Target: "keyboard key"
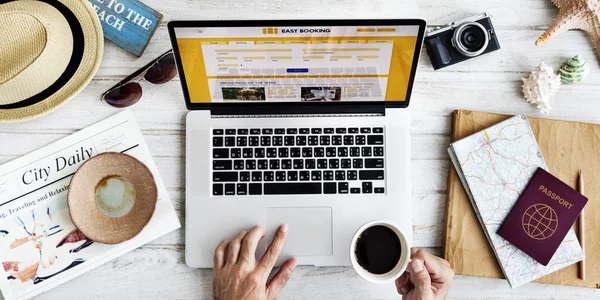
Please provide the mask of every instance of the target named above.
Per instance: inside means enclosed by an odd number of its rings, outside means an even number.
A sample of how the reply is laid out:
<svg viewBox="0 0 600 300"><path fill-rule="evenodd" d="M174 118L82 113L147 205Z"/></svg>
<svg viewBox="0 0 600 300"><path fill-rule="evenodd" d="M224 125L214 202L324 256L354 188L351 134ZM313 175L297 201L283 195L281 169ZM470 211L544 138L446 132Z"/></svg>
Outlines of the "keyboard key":
<svg viewBox="0 0 600 300"><path fill-rule="evenodd" d="M275 146L282 146L283 144L283 137L281 136L274 136L272 139L272 145Z"/></svg>
<svg viewBox="0 0 600 300"><path fill-rule="evenodd" d="M234 135L236 134L236 130L234 129L226 129L225 131L227 135Z"/></svg>
<svg viewBox="0 0 600 300"><path fill-rule="evenodd" d="M234 160L234 170L243 170L244 168L244 160Z"/></svg>
<svg viewBox="0 0 600 300"><path fill-rule="evenodd" d="M246 169L247 170L252 170L256 169L256 160L250 159L248 160L246 160L246 165L245 163Z"/></svg>
<svg viewBox="0 0 600 300"><path fill-rule="evenodd" d="M322 177L322 172L320 171L311 171L311 180L314 181L320 181Z"/></svg>
<svg viewBox="0 0 600 300"><path fill-rule="evenodd" d="M365 170L361 170L360 172L359 170L359 179L362 180L383 180L384 178L384 171L382 170L368 170L370 171Z"/></svg>
<svg viewBox="0 0 600 300"><path fill-rule="evenodd" d="M224 132L223 129L213 129L213 135L223 135ZM221 188L221 193L222 191L222 186Z"/></svg>
<svg viewBox="0 0 600 300"><path fill-rule="evenodd" d="M262 134L267 135L273 134L273 130L271 129L262 129Z"/></svg>
<svg viewBox="0 0 600 300"><path fill-rule="evenodd" d="M314 149L314 157L324 157L325 155L325 148L321 147L317 147L315 148Z"/></svg>
<svg viewBox="0 0 600 300"><path fill-rule="evenodd" d="M278 170L280 168L279 161L278 159L273 159L269 160L269 169L274 170Z"/></svg>
<svg viewBox="0 0 600 300"><path fill-rule="evenodd" d="M308 171L300 171L299 174L299 180L302 181L306 181L310 180L310 172Z"/></svg>
<svg viewBox="0 0 600 300"><path fill-rule="evenodd" d="M329 159L329 168L331 169L335 169L339 168L339 159Z"/></svg>
<svg viewBox="0 0 600 300"><path fill-rule="evenodd" d="M365 168L383 168L384 166L384 159L380 158L378 159L365 159Z"/></svg>
<svg viewBox="0 0 600 300"><path fill-rule="evenodd" d="M247 135L248 133L248 129L238 129L237 132L238 135Z"/></svg>
<svg viewBox="0 0 600 300"><path fill-rule="evenodd" d="M223 184L213 184L213 195L223 195Z"/></svg>
<svg viewBox="0 0 600 300"><path fill-rule="evenodd" d="M309 129L307 128L302 128L299 130L300 134L309 134Z"/></svg>
<svg viewBox="0 0 600 300"><path fill-rule="evenodd" d="M248 146L253 147L259 146L259 137L255 136L250 136L248 139Z"/></svg>
<svg viewBox="0 0 600 300"><path fill-rule="evenodd" d="M341 134L345 134L346 132L346 128L336 128L336 132L334 133Z"/></svg>
<svg viewBox="0 0 600 300"><path fill-rule="evenodd" d="M350 135L346 135L345 137L344 135L344 145L354 145L354 136Z"/></svg>
<svg viewBox="0 0 600 300"><path fill-rule="evenodd" d="M240 172L240 181L245 182L246 182L250 181L250 172Z"/></svg>
<svg viewBox="0 0 600 300"><path fill-rule="evenodd" d="M247 184L243 183L238 183L237 186L237 195L247 195Z"/></svg>
<svg viewBox="0 0 600 300"><path fill-rule="evenodd" d="M320 136L320 145L325 146L326 146L330 145L330 136Z"/></svg>
<svg viewBox="0 0 600 300"><path fill-rule="evenodd" d="M253 135L260 135L261 131L260 129L250 129L250 134Z"/></svg>
<svg viewBox="0 0 600 300"><path fill-rule="evenodd" d="M360 132L363 133L371 133L371 129L369 128L361 128Z"/></svg>
<svg viewBox="0 0 600 300"><path fill-rule="evenodd" d="M242 152L240 148L232 148L231 151L231 158L240 158L242 157L242 153L240 152Z"/></svg>
<svg viewBox="0 0 600 300"><path fill-rule="evenodd" d="M353 157L359 157L361 153L360 152L360 147L350 147L350 156Z"/></svg>
<svg viewBox="0 0 600 300"><path fill-rule="evenodd" d="M298 132L296 128L288 128L287 130L287 134L297 134L297 132Z"/></svg>
<svg viewBox="0 0 600 300"><path fill-rule="evenodd" d="M230 160L214 160L213 163L213 170L232 170L232 161Z"/></svg>
<svg viewBox="0 0 600 300"><path fill-rule="evenodd" d="M259 158L264 158L265 156L265 148L255 148L254 151L254 157Z"/></svg>
<svg viewBox="0 0 600 300"><path fill-rule="evenodd" d="M332 128L325 128L324 131L325 134L332 134L334 133L334 129Z"/></svg>
<svg viewBox="0 0 600 300"><path fill-rule="evenodd" d="M323 180L330 181L334 179L334 172L332 171L323 171Z"/></svg>
<svg viewBox="0 0 600 300"><path fill-rule="evenodd" d="M321 183L264 183L264 195L277 195L300 194L321 194L322 188Z"/></svg>
<svg viewBox="0 0 600 300"><path fill-rule="evenodd" d="M383 128L381 127L375 127L377 128L373 128L373 133L383 133Z"/></svg>
<svg viewBox="0 0 600 300"><path fill-rule="evenodd" d="M235 137L226 137L225 140L225 146L230 147L236 146L235 145Z"/></svg>
<svg viewBox="0 0 600 300"><path fill-rule="evenodd" d="M372 185L372 183L370 182L363 182L362 185L362 192L365 193L369 193L369 194L373 192Z"/></svg>
<svg viewBox="0 0 600 300"><path fill-rule="evenodd" d="M357 128L349 128L348 132L351 133L359 133L359 129Z"/></svg>
<svg viewBox="0 0 600 300"><path fill-rule="evenodd" d="M312 157L313 153L313 151L311 147L303 147L301 151L302 157Z"/></svg>
<svg viewBox="0 0 600 300"><path fill-rule="evenodd" d="M317 162L317 168L320 169L326 169L327 167L328 162L327 159L318 159Z"/></svg>
<svg viewBox="0 0 600 300"><path fill-rule="evenodd" d="M314 146L318 145L319 141L319 137L317 136L309 136L308 139L308 145Z"/></svg>
<svg viewBox="0 0 600 300"><path fill-rule="evenodd" d="M274 181L274 172L272 171L268 171L264 172L263 176L263 180L266 181Z"/></svg>
<svg viewBox="0 0 600 300"><path fill-rule="evenodd" d="M285 129L281 128L277 128L276 130L275 128L275 134L285 134Z"/></svg>
<svg viewBox="0 0 600 300"><path fill-rule="evenodd" d="M295 140L294 136L285 136L284 138L284 142L285 146L294 146L295 144Z"/></svg>
<svg viewBox="0 0 600 300"><path fill-rule="evenodd" d="M314 159L307 159L306 158L304 166L305 164L305 169L315 169L316 167L316 160Z"/></svg>
<svg viewBox="0 0 600 300"><path fill-rule="evenodd" d="M370 157L372 155L372 151L371 147L362 147L361 151L361 155L364 157Z"/></svg>
<svg viewBox="0 0 600 300"><path fill-rule="evenodd" d="M262 181L262 172L258 171L253 171L252 174L252 181Z"/></svg>
<svg viewBox="0 0 600 300"><path fill-rule="evenodd" d="M346 182L339 182L338 185L338 193L343 194L348 194L349 190L348 187L348 183Z"/></svg>
<svg viewBox="0 0 600 300"><path fill-rule="evenodd" d="M349 170L348 172L347 170L347 180L357 180L357 171L353 170Z"/></svg>
<svg viewBox="0 0 600 300"><path fill-rule="evenodd" d="M384 136L382 135L371 135L367 137L367 141L368 145L382 145L384 141Z"/></svg>
<svg viewBox="0 0 600 300"><path fill-rule="evenodd" d="M324 194L336 194L337 192L337 188L336 183L324 183L323 186L323 190Z"/></svg>
<svg viewBox="0 0 600 300"><path fill-rule="evenodd" d="M264 170L268 169L268 162L265 158L264 160L258 160L257 165L258 169L260 170Z"/></svg>
<svg viewBox="0 0 600 300"><path fill-rule="evenodd" d="M348 148L346 147L338 147L338 151L337 156L340 157L347 157L348 155Z"/></svg>
<svg viewBox="0 0 600 300"><path fill-rule="evenodd" d="M223 145L223 137L213 137L213 147L222 147Z"/></svg>
<svg viewBox="0 0 600 300"><path fill-rule="evenodd" d="M334 147L327 147L325 151L326 153L326 157L335 157L336 155L336 148Z"/></svg>
<svg viewBox="0 0 600 300"><path fill-rule="evenodd" d="M351 160L349 159L341 159L341 168L344 169L348 169L352 167L351 164Z"/></svg>
<svg viewBox="0 0 600 300"><path fill-rule="evenodd" d="M306 144L306 136L296 136L296 145L299 146L305 146Z"/></svg>
<svg viewBox="0 0 600 300"><path fill-rule="evenodd" d="M311 133L314 134L320 134L322 133L322 129L320 128L312 128Z"/></svg>
<svg viewBox="0 0 600 300"><path fill-rule="evenodd" d="M213 181L216 182L237 182L238 180L238 172L213 172Z"/></svg>
<svg viewBox="0 0 600 300"><path fill-rule="evenodd" d="M301 152L300 148L295 147L290 149L290 156L293 157L301 157Z"/></svg>
<svg viewBox="0 0 600 300"><path fill-rule="evenodd" d="M230 184L225 184L225 195L234 195L235 193L235 184L233 183L228 183Z"/></svg>
<svg viewBox="0 0 600 300"><path fill-rule="evenodd" d="M258 184L254 183L253 184L249 184L249 195L262 195L262 184Z"/></svg>
<svg viewBox="0 0 600 300"><path fill-rule="evenodd" d="M374 156L378 157L383 156L384 156L384 148L382 147L374 147Z"/></svg>
<svg viewBox="0 0 600 300"><path fill-rule="evenodd" d="M350 190L351 194L360 194L360 188L351 188Z"/></svg>
<svg viewBox="0 0 600 300"><path fill-rule="evenodd" d="M358 145L365 145L366 141L365 142L366 137L363 135L359 135L355 137L355 144Z"/></svg>
<svg viewBox="0 0 600 300"><path fill-rule="evenodd" d="M335 180L338 181L342 181L346 180L345 177L346 171L335 171Z"/></svg>
<svg viewBox="0 0 600 300"><path fill-rule="evenodd" d="M261 146L271 146L271 136L261 136L260 138Z"/></svg>
<svg viewBox="0 0 600 300"><path fill-rule="evenodd" d="M298 172L296 171L288 171L287 174L287 181L297 181L298 179Z"/></svg>
<svg viewBox="0 0 600 300"><path fill-rule="evenodd" d="M278 157L281 158L285 158L289 157L289 149L287 148L279 148L278 151Z"/></svg>
<svg viewBox="0 0 600 300"><path fill-rule="evenodd" d="M332 135L332 140L331 144L334 145L342 145L343 142L341 141L343 140L341 135L334 135L333 137Z"/></svg>
<svg viewBox="0 0 600 300"><path fill-rule="evenodd" d="M304 169L304 160L302 159L294 159L293 162L293 169Z"/></svg>
<svg viewBox="0 0 600 300"><path fill-rule="evenodd" d="M292 161L289 159L285 159L281 160L281 169L292 169Z"/></svg>
<svg viewBox="0 0 600 300"><path fill-rule="evenodd" d="M353 168L357 169L359 168L363 168L363 159L361 158L357 159L353 159Z"/></svg>
<svg viewBox="0 0 600 300"><path fill-rule="evenodd" d="M276 171L275 174L275 180L278 181L285 181L286 179L286 172L284 171Z"/></svg>
<svg viewBox="0 0 600 300"><path fill-rule="evenodd" d="M267 148L266 153L268 158L273 158L277 157L278 152L277 148Z"/></svg>
<svg viewBox="0 0 600 300"><path fill-rule="evenodd" d="M221 149L213 149L213 158L229 158L229 149L223 148Z"/></svg>
<svg viewBox="0 0 600 300"><path fill-rule="evenodd" d="M243 151L243 158L253 158L253 149L251 148L244 148Z"/></svg>
<svg viewBox="0 0 600 300"><path fill-rule="evenodd" d="M380 187L379 188L375 188L374 190L376 194L380 194L385 193L385 189Z"/></svg>

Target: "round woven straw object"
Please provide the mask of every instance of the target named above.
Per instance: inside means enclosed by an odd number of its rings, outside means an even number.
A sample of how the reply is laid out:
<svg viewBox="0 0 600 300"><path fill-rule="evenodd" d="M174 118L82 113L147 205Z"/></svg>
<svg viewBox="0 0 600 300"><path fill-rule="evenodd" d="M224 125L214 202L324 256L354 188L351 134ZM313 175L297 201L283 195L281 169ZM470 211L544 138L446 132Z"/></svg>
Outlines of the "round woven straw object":
<svg viewBox="0 0 600 300"><path fill-rule="evenodd" d="M14 122L27 120L48 113L63 105L83 90L92 79L100 65L104 45L102 28L98 17L87 0L69 0L47 1L20 0L10 1L0 5L0 122Z"/></svg>
<svg viewBox="0 0 600 300"><path fill-rule="evenodd" d="M138 235L149 222L155 210L158 199L158 189L151 171L140 161L129 155L113 152L106 152L98 155L88 160L80 167L72 178L68 193L68 204L70 215L74 225L86 236L93 241L108 244L118 244L131 239ZM102 189L106 186L108 180L117 180L116 188L104 194L104 198L100 197Z"/></svg>

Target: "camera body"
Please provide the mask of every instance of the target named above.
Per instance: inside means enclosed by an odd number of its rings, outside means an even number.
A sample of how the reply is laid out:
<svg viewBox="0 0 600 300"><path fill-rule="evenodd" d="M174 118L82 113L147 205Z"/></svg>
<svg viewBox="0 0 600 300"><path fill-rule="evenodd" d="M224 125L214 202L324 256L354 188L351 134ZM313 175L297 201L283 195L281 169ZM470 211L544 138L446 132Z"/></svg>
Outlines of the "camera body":
<svg viewBox="0 0 600 300"><path fill-rule="evenodd" d="M425 41L426 48L431 60L432 65L435 70L442 68L500 49L500 45L489 14L482 13L434 29L426 34Z"/></svg>

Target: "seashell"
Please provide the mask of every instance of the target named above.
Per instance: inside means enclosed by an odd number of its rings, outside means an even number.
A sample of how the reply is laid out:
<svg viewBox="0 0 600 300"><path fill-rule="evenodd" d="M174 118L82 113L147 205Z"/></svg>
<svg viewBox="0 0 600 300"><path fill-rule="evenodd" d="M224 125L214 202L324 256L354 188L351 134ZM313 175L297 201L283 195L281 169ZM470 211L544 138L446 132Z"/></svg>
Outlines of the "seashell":
<svg viewBox="0 0 600 300"><path fill-rule="evenodd" d="M537 108L540 108L542 114L548 114L551 108L550 103L550 98L556 94L561 83L560 77L554 73L553 69L542 62L535 70L531 72L528 78L522 78L523 84L523 90L524 96L528 102L537 105Z"/></svg>
<svg viewBox="0 0 600 300"><path fill-rule="evenodd" d="M576 56L568 60L567 63L560 68L558 74L561 78L561 81L565 83L576 83L581 81L586 78L589 74L590 70L588 63L582 58L578 54Z"/></svg>

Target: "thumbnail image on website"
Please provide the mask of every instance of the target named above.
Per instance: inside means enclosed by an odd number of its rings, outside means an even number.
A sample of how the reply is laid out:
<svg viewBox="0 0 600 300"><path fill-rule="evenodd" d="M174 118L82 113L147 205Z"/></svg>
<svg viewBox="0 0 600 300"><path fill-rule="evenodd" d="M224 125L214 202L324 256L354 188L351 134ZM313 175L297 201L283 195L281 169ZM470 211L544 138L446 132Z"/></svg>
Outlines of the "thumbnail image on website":
<svg viewBox="0 0 600 300"><path fill-rule="evenodd" d="M204 28L198 27L176 28L175 33L188 92L192 103L223 102L267 102L271 101L302 102L327 101L405 101L415 52L419 27L415 25L389 26L277 27L218 27Z"/></svg>

